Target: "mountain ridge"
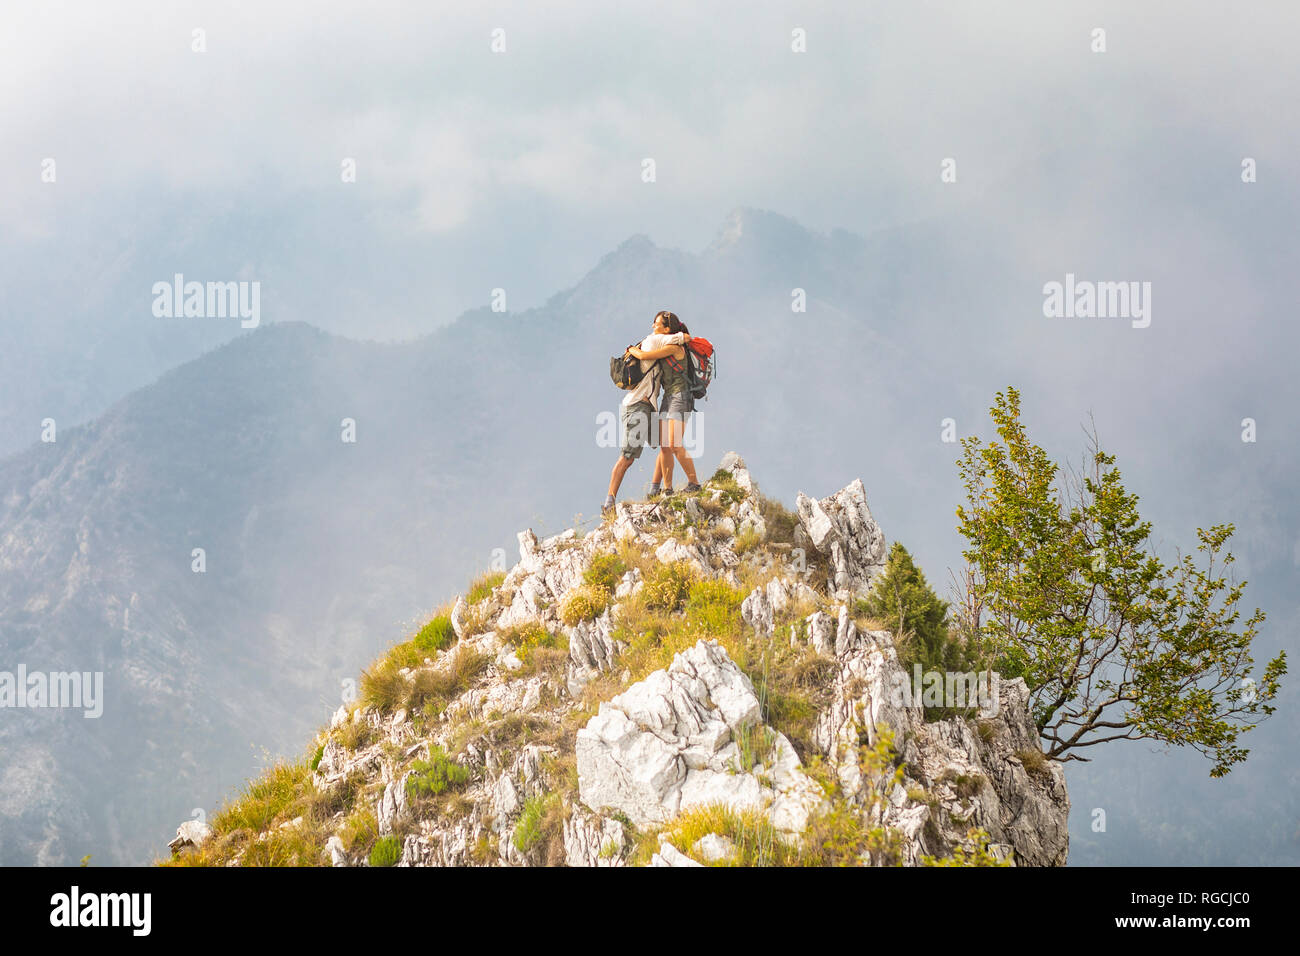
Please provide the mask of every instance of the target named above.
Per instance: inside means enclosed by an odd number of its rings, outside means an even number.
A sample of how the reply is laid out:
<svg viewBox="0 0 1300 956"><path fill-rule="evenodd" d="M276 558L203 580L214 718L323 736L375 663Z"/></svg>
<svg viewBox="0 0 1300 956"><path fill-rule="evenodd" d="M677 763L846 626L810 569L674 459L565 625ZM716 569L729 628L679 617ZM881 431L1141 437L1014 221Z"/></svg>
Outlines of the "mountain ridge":
<svg viewBox="0 0 1300 956"><path fill-rule="evenodd" d="M342 706L313 742L310 760L278 765L207 822L179 826L171 861L188 865L651 865L1063 865L1068 851L1068 797L1061 767L1042 758L1023 682L990 677L994 696L968 715L927 722L920 700L897 696L905 674L892 635L852 609L884 569L884 536L872 518L860 480L817 502L800 493L796 515L761 495L740 456L729 452L702 491L657 502L625 502L600 526L580 536L573 529L540 541L530 528L518 534L520 559L509 571L487 577L362 674L360 699Z"/></svg>

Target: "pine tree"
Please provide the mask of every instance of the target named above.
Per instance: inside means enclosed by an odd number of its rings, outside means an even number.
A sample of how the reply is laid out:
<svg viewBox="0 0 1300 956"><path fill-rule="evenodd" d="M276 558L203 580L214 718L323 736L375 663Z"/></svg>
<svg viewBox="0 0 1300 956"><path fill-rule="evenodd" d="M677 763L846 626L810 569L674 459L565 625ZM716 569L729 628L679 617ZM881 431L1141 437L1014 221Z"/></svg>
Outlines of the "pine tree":
<svg viewBox="0 0 1300 956"><path fill-rule="evenodd" d="M877 580L869 596L858 605L861 612L888 624L898 637L897 645L901 664L910 675L914 663L920 663L923 671L968 670L961 643L950 636L947 624L948 603L940 599L928 584L923 572L916 566L910 554L902 544L896 542L891 547L883 573Z"/></svg>

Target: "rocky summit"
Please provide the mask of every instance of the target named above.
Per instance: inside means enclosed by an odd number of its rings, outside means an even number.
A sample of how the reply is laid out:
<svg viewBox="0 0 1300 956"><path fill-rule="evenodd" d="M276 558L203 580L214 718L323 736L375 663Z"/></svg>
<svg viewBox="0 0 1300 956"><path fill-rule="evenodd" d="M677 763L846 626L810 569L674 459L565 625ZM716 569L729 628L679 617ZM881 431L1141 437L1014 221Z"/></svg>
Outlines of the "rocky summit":
<svg viewBox="0 0 1300 956"><path fill-rule="evenodd" d="M169 862L189 865L510 866L887 865L1064 865L1069 804L1062 767L1042 757L1023 682L985 674L992 694L962 709L925 707L887 622L867 618L862 602L885 567L885 537L870 513L861 479L820 500L800 493L793 511L762 495L740 456L730 452L701 492L620 503L598 527L538 539L530 529L519 533L519 562L510 570L485 575L413 636L363 672L358 699L341 707L301 760L278 763L202 826L188 820L178 831Z"/></svg>

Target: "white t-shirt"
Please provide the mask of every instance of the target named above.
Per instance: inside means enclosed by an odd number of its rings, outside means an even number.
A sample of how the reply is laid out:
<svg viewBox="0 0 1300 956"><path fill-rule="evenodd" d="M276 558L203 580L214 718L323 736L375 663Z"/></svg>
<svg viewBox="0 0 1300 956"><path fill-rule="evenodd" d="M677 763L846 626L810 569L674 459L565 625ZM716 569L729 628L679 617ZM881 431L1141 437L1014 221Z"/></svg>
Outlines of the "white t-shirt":
<svg viewBox="0 0 1300 956"><path fill-rule="evenodd" d="M628 407L641 401L648 401L653 405L658 391L659 381L658 360L641 359L640 363L643 376L641 380L625 397L622 404ZM687 333L677 333L667 334L651 333L640 343L639 348L645 351L655 350L670 345L684 345L687 337Z"/></svg>

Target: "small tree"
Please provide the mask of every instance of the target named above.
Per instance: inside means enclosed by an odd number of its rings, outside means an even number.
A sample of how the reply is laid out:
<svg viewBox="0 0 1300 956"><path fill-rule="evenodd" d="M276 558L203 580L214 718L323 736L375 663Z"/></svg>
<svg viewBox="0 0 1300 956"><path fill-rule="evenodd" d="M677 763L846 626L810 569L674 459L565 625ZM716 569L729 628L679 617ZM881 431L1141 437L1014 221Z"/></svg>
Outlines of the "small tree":
<svg viewBox="0 0 1300 956"><path fill-rule="evenodd" d="M882 574L876 581L867 598L860 602L860 610L867 615L890 624L900 639L900 663L909 670L914 663L921 663L923 671L940 670L966 670L962 644L950 637L947 624L948 603L940 599L928 584L923 572L916 566L910 554L902 544L897 542L892 545Z"/></svg>
<svg viewBox="0 0 1300 956"><path fill-rule="evenodd" d="M965 439L959 466L968 503L957 509L960 531L969 543L962 612L965 628L1005 676L1023 676L1030 690L1034 717L1049 758L1084 761L1078 750L1116 739L1151 739L1193 748L1213 759L1212 778L1225 775L1250 752L1236 745L1240 734L1257 726L1250 720L1271 714L1286 665L1284 651L1266 665L1258 684L1252 678L1251 644L1265 615L1258 609L1239 626L1237 605L1245 587L1223 576L1234 559L1224 548L1234 529L1231 524L1197 530L1204 568L1184 554L1168 567L1146 549L1151 524L1139 520L1136 496L1125 492L1113 456L1102 452L1093 429L1084 468L1057 487L1058 466L1027 438L1020 417L1019 392L998 393L990 414L1004 443Z"/></svg>

